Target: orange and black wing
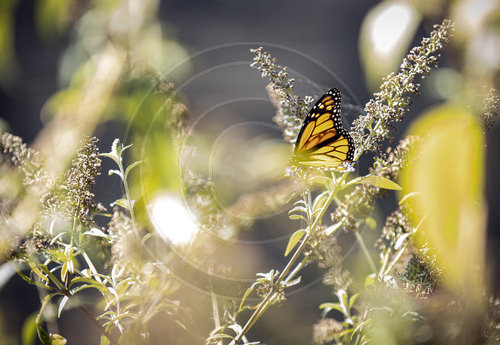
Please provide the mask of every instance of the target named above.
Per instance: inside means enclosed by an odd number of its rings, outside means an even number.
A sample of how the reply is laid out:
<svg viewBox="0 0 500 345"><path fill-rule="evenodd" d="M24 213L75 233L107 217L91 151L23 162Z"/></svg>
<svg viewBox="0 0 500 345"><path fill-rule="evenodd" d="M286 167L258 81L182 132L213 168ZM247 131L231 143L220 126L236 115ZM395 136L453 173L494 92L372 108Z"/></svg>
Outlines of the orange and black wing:
<svg viewBox="0 0 500 345"><path fill-rule="evenodd" d="M294 161L301 165L331 169L345 170L343 162L352 162L354 153L354 144L352 139L348 132L342 128L342 124L340 116L341 106L341 95L338 89L333 88L323 95L311 109L305 119L296 141L294 153Z"/></svg>

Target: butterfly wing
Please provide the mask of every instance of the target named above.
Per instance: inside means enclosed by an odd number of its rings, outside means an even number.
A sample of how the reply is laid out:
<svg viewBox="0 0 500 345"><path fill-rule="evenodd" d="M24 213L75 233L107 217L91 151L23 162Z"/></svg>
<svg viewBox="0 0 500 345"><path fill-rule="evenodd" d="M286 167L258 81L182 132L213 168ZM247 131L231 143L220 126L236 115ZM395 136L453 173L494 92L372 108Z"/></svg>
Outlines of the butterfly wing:
<svg viewBox="0 0 500 345"><path fill-rule="evenodd" d="M340 91L334 88L323 95L311 109L305 119L296 141L294 155L294 159L298 164L307 166L320 167L331 169L342 169L342 162L352 162L354 153L354 144L352 139L348 132L342 128L342 124L340 116L341 104L341 96Z"/></svg>

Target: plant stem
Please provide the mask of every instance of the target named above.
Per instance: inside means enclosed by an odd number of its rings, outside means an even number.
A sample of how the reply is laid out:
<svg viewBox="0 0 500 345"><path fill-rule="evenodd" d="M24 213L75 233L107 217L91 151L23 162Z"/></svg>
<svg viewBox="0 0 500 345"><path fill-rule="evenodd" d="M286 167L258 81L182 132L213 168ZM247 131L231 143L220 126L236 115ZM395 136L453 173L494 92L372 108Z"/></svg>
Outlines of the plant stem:
<svg viewBox="0 0 500 345"><path fill-rule="evenodd" d="M104 328L90 312L88 309L81 305L79 305L78 308L99 330L104 336L106 336L112 345L118 345L117 339L106 331ZM72 296L72 294L67 291L66 295L68 298Z"/></svg>
<svg viewBox="0 0 500 345"><path fill-rule="evenodd" d="M133 206L130 192L123 167L121 156L120 157L120 161L119 168L121 173L123 177L123 182L126 196L128 204L129 204L129 210L131 218L133 222L134 225L135 223L135 218L133 210Z"/></svg>
<svg viewBox="0 0 500 345"><path fill-rule="evenodd" d="M414 235L417 230L419 229L426 217L424 216L417 226L415 228L407 240L406 244L405 245L398 253L394 259L393 259L388 268L383 271L383 274L386 275L390 273L390 272L393 268L402 255L409 245L410 241L409 242L410 237Z"/></svg>
<svg viewBox="0 0 500 345"><path fill-rule="evenodd" d="M237 344L253 325L267 309L274 298L282 281L287 282L295 276L305 264L307 258L303 259L290 274L287 278L288 273L297 260L307 244L308 240L315 231L320 223L323 216L343 184L349 172L347 171L341 175L339 179L335 181L335 186L328 197L320 211L314 220L313 224L309 228L309 230L285 267L282 272L274 283L271 290L264 298L250 317L245 325L238 335L233 339L229 345L233 345ZM379 120L363 143L360 150L355 154L354 161L358 160L361 155L364 151L364 148L383 121ZM370 257L372 269L376 270L374 263ZM362 248L366 249L361 238Z"/></svg>
<svg viewBox="0 0 500 345"><path fill-rule="evenodd" d="M272 288L259 305L238 335L234 338L230 344L231 345L237 344L253 325L267 309L277 293L282 281L288 281L295 275L296 275L305 262L304 260L291 272L290 277L285 278L301 254L308 242L308 240L316 230L321 221L321 219L324 214L333 200L335 196L348 174L348 172L344 172L342 176L337 180L334 189L332 190L324 204L304 238L285 267L282 272L274 283Z"/></svg>

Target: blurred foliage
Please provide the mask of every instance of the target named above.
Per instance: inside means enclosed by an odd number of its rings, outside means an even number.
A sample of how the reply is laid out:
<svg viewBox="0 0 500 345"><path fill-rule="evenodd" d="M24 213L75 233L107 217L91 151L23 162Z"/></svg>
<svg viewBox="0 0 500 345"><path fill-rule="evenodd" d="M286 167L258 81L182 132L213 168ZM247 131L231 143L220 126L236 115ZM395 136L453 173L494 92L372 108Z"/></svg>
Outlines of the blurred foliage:
<svg viewBox="0 0 500 345"><path fill-rule="evenodd" d="M449 49L454 53L446 58L451 60L456 72L453 77L459 79L459 83L446 81L438 71L432 79L436 83L440 83L433 91L451 98L458 98L462 95L474 100L474 91L483 87L498 87L498 79L497 74L500 64L498 53L500 46L499 20L500 16L500 4L494 0L466 0L452 1L448 0L430 1L388 0L380 2L365 17L359 40L359 45L367 83L370 89L375 89L383 77L397 68L413 40L416 32L420 25L425 31L438 18L448 18L454 22L456 27L456 38Z"/></svg>
<svg viewBox="0 0 500 345"><path fill-rule="evenodd" d="M418 246L428 245L438 260L437 264L443 267L444 283L455 292L466 290L472 299L480 300L483 293L484 276L485 228L484 187L484 140L479 119L464 111L464 107L450 104L429 111L416 121L409 130L409 133L426 139L418 143L414 151L417 156L401 176L401 183L405 193L418 193L408 201L413 211L413 221L416 225L425 218L421 227L415 236Z"/></svg>

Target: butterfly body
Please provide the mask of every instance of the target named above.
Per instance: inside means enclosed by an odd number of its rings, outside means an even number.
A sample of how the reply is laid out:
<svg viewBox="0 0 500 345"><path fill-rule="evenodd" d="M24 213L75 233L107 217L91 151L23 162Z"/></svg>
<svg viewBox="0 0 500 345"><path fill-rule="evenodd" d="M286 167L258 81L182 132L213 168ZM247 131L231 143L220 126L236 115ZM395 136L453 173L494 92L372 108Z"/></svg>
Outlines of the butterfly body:
<svg viewBox="0 0 500 345"><path fill-rule="evenodd" d="M297 165L323 168L327 169L344 170L349 166L345 164L352 162L354 155L354 143L348 132L342 128L342 124L340 116L341 104L341 96L340 91L334 88L323 95L311 109L305 119L296 141L293 160Z"/></svg>

